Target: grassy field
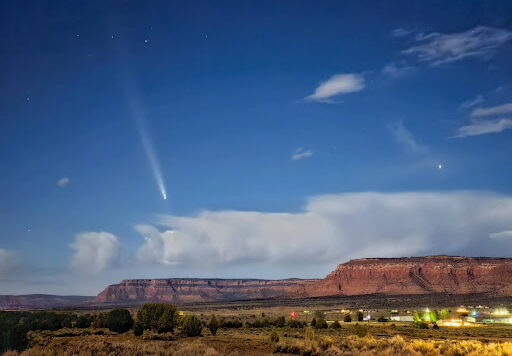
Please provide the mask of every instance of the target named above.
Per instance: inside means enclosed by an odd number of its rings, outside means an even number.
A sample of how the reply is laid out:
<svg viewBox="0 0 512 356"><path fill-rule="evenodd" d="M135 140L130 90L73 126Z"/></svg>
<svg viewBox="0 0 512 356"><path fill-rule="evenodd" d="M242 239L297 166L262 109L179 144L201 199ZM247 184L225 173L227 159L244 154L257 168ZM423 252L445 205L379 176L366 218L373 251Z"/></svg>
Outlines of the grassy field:
<svg viewBox="0 0 512 356"><path fill-rule="evenodd" d="M173 333L159 334L147 331L141 336L135 336L132 331L122 334L113 333L107 329L93 328L82 329L70 328L53 331L29 331L30 346L23 352L9 351L3 356L76 355L84 356L145 355L288 355L292 354L309 355L470 355L512 355L512 325L494 324L469 327L446 327L421 329L411 322L343 322L343 315L339 310L350 307L353 311L359 305L366 305L365 315L370 313L375 319L380 315L389 315L389 301L367 300L362 303L360 299L346 304L327 299L310 301L282 303L278 301L261 301L183 306L179 308L184 315L196 314L205 324L214 313L220 321L238 321L245 326L238 328L221 328L214 337L207 328L203 328L201 337L185 337L179 328ZM297 312L296 320L310 323L314 310L321 310L329 323L339 319L341 327L337 329L292 328L287 326L277 328L267 327L258 328L247 326L257 320L274 319L284 315L288 321L291 312ZM421 305L415 307L405 301L401 303L402 309L421 310L429 300L420 300ZM435 308L448 307L455 310L457 305L437 304ZM80 313L106 312L102 310L73 311ZM500 299L500 304L491 306L488 311L497 306L508 306ZM136 314L137 308L130 308L131 313Z"/></svg>

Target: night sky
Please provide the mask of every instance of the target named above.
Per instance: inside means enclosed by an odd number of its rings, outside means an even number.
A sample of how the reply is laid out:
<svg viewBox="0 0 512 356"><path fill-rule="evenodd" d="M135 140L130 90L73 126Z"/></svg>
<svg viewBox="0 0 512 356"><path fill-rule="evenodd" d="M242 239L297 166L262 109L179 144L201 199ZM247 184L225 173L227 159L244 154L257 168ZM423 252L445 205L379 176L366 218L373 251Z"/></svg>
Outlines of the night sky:
<svg viewBox="0 0 512 356"><path fill-rule="evenodd" d="M510 257L512 247L512 2L506 1L99 1L0 1L0 293L97 294L105 285L129 278L199 277L252 278L322 277L350 258L442 254Z"/></svg>

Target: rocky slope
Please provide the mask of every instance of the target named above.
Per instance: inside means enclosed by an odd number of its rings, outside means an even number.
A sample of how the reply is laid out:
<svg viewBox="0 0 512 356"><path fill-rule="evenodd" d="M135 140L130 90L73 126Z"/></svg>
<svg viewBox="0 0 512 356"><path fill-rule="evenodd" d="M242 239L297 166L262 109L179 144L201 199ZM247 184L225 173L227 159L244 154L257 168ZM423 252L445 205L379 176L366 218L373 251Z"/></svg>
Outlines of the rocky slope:
<svg viewBox="0 0 512 356"><path fill-rule="evenodd" d="M306 288L319 280L305 280L297 279L275 280L235 279L139 279L137 280L125 280L118 284L110 285L95 298L93 303L106 303L117 304L132 303L136 304L140 302L151 301L175 303L187 303L257 299L277 298L292 295L300 296L306 294Z"/></svg>
<svg viewBox="0 0 512 356"><path fill-rule="evenodd" d="M501 258L434 256L426 257L404 258L370 258L354 260L341 264L331 273L310 291L310 296L383 294L390 295L419 294L445 293L450 294L464 294L479 293L503 296L512 296L512 259L506 258Z"/></svg>
<svg viewBox="0 0 512 356"><path fill-rule="evenodd" d="M504 258L483 258L435 256L406 258L371 258L352 260L339 266L325 278L320 280L302 280L298 279L276 280L208 279L162 279L126 280L108 287L94 299L93 303L132 304L154 301L175 303L218 302L240 300L274 298L293 298L382 294L386 295L453 294L485 294L497 296L512 296L512 259Z"/></svg>

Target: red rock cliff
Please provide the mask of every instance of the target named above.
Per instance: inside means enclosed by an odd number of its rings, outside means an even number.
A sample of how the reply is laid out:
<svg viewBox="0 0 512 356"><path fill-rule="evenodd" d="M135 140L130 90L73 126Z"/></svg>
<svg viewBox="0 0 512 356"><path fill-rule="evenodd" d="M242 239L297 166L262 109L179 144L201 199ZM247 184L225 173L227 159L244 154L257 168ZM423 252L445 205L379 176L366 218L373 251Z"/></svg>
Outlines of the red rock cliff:
<svg viewBox="0 0 512 356"><path fill-rule="evenodd" d="M340 265L314 288L309 290L309 296L382 294L390 295L413 294L445 293L452 294L488 293L496 295L512 295L512 259L504 258L431 256L427 257L399 258L369 258L353 260Z"/></svg>
<svg viewBox="0 0 512 356"><path fill-rule="evenodd" d="M499 296L512 296L512 259L504 258L483 258L436 256L427 257L397 258L369 258L353 260L340 265L323 280L302 280L298 279L276 280L220 279L160 279L126 280L108 287L95 298L94 303L140 303L148 301L155 301L175 303L186 303L273 298L295 298L324 296L382 294L391 295L442 293L455 294L487 293Z"/></svg>
<svg viewBox="0 0 512 356"><path fill-rule="evenodd" d="M140 279L138 280L125 280L118 284L110 285L95 298L93 302L98 303L133 303L149 301L176 303L186 303L256 299L284 297L291 295L305 295L307 286L318 280L303 280L297 279L275 280L229 279Z"/></svg>

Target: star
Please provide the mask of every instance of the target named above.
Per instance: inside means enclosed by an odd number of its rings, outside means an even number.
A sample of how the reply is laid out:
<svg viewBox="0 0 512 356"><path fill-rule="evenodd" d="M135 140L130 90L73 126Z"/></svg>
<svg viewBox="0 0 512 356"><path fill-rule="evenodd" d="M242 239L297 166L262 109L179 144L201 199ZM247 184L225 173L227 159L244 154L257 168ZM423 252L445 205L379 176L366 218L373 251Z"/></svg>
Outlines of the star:
<svg viewBox="0 0 512 356"><path fill-rule="evenodd" d="M147 44L148 43L148 39L146 39L143 41Z"/></svg>

